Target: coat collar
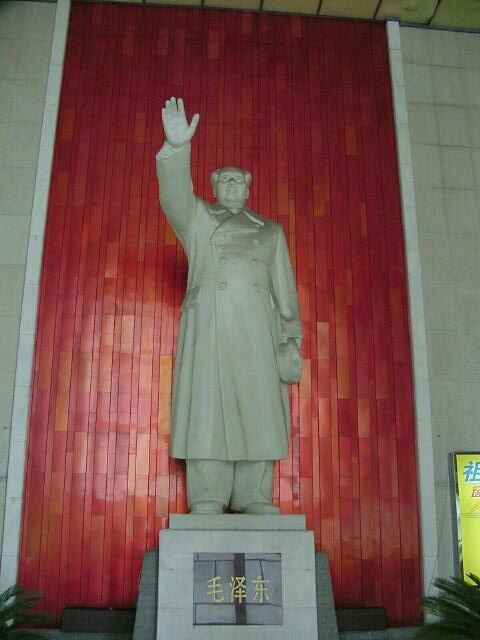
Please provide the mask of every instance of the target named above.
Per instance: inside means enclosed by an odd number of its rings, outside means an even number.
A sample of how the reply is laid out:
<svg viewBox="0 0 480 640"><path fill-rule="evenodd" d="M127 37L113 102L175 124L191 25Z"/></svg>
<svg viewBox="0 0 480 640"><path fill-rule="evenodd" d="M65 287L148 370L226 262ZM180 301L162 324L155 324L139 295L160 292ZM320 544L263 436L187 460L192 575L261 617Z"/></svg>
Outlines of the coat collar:
<svg viewBox="0 0 480 640"><path fill-rule="evenodd" d="M208 203L208 212L212 219L217 219L220 224L229 221L233 222L238 216L237 223L241 221L245 223L245 217L251 222L260 227L263 227L265 223L257 214L247 207L244 208L236 214L232 214L229 210L218 203Z"/></svg>

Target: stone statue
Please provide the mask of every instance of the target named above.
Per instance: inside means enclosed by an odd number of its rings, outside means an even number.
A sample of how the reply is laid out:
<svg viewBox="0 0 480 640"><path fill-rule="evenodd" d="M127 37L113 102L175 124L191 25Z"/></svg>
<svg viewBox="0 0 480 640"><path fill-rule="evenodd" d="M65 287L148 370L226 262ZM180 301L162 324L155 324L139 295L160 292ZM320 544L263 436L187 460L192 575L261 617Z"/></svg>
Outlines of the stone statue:
<svg viewBox="0 0 480 640"><path fill-rule="evenodd" d="M172 397L171 456L186 459L188 503L191 513L221 514L228 508L235 513L274 514L280 510L272 504L272 479L275 460L288 457L290 425L287 385L298 382L302 367L300 348L302 337L296 288L285 237L281 225L262 217L245 206L251 180L250 173L234 167L224 167L213 172L211 179L216 203L210 204L194 195L190 173L190 142L200 121L197 113L188 125L182 98L166 100L162 115L166 141L156 157L161 206L186 252L189 264L187 290L182 306Z"/></svg>

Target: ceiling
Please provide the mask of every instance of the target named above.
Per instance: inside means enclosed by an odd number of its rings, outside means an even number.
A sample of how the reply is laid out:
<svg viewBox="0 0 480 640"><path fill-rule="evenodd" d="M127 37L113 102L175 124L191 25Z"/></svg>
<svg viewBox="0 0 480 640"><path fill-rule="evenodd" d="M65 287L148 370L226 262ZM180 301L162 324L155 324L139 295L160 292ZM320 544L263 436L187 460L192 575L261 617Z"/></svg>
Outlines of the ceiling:
<svg viewBox="0 0 480 640"><path fill-rule="evenodd" d="M194 6L290 13L383 21L387 19L394 19L406 24L475 31L480 31L480 0L175 0L114 0L136 4L178 5L187 6Z"/></svg>

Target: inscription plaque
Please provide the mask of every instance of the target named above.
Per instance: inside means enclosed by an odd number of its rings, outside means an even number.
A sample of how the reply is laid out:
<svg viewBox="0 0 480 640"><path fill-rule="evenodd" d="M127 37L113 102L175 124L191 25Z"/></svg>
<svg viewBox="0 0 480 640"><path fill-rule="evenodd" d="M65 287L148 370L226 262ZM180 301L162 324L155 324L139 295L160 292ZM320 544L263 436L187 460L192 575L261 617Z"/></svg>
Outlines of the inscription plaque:
<svg viewBox="0 0 480 640"><path fill-rule="evenodd" d="M281 554L277 553L194 553L193 621L194 625L279 625L283 624Z"/></svg>

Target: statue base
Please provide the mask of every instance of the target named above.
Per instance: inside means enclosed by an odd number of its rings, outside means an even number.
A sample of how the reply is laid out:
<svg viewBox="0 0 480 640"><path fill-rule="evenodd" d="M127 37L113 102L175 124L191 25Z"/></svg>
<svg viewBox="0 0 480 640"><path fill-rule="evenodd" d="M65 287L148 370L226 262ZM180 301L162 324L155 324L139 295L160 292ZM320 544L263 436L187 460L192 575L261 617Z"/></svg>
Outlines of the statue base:
<svg viewBox="0 0 480 640"><path fill-rule="evenodd" d="M306 640L318 640L315 558L313 532L305 530L305 516L289 515L266 516L246 515L171 515L169 529L160 531L157 636L157 640L221 640L236 637L246 640L291 640L294 636Z"/></svg>

